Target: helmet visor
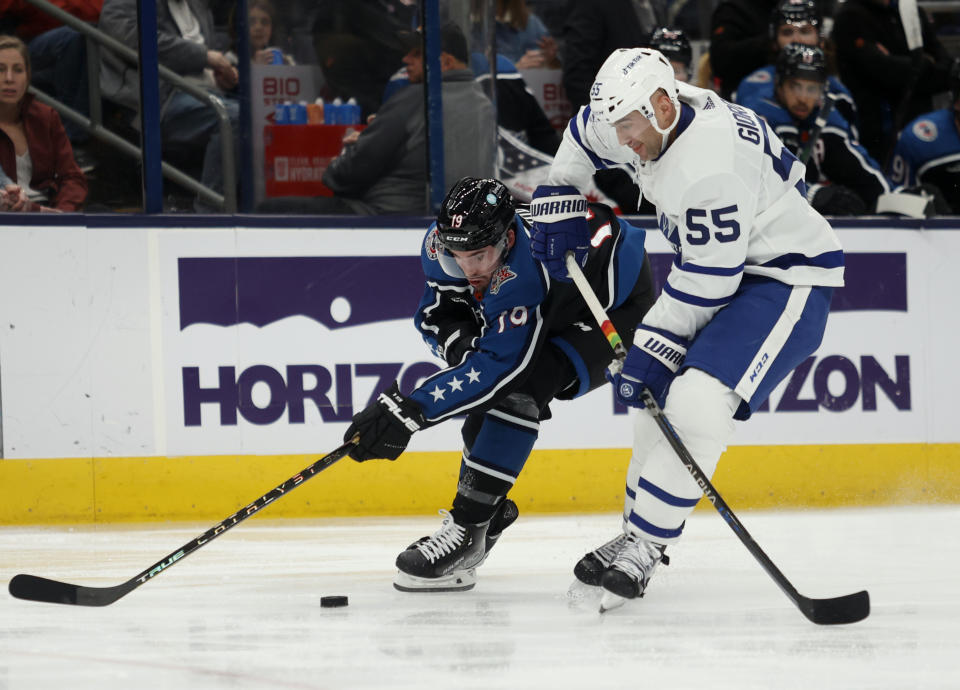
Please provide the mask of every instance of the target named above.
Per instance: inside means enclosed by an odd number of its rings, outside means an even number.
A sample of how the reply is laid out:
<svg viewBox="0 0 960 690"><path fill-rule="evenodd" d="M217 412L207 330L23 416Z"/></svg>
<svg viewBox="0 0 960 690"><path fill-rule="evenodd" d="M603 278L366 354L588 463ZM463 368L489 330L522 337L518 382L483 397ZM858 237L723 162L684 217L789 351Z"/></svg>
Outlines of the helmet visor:
<svg viewBox="0 0 960 690"><path fill-rule="evenodd" d="M451 277L470 280L480 277L489 277L501 265L507 246L507 237L503 236L496 244L473 250L450 250L441 244L438 258L441 268Z"/></svg>

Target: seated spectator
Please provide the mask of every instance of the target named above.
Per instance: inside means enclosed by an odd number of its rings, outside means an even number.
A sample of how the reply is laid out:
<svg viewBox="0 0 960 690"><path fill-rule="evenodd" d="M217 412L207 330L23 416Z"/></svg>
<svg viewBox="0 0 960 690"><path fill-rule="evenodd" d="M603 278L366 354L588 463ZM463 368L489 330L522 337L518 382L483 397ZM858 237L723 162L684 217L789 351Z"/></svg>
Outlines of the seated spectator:
<svg viewBox="0 0 960 690"><path fill-rule="evenodd" d="M919 8L919 19L922 30L922 50L913 56L908 46L897 3L890 0L846 0L836 11L831 37L836 49L840 78L853 95L860 117L861 142L876 159L885 161L893 148L895 136L903 124L933 109L932 96L948 90L948 77L951 59L937 37L933 26L925 12Z"/></svg>
<svg viewBox="0 0 960 690"><path fill-rule="evenodd" d="M673 67L675 78L680 81L690 82L693 75L691 71L692 55L691 46L683 30L667 27L658 27L652 32L645 45L662 53L670 62Z"/></svg>
<svg viewBox="0 0 960 690"><path fill-rule="evenodd" d="M735 103L745 103L773 97L776 56L790 43L794 43L824 48L821 31L823 24L823 19L816 0L780 0L772 15L770 29L772 38L770 64L751 73L740 82L734 95ZM828 73L826 91L834 100L835 106L850 126L854 134L858 135L858 115L853 98L849 91L835 76Z"/></svg>
<svg viewBox="0 0 960 690"><path fill-rule="evenodd" d="M14 34L29 46L32 72L31 83L37 88L52 96L80 114L89 115L89 85L86 60L86 42L81 34L39 8L23 0L0 0L0 24L3 32ZM52 0L54 5L83 21L94 24L98 21L103 0ZM90 139L82 127L68 120L63 124L74 147Z"/></svg>
<svg viewBox="0 0 960 690"><path fill-rule="evenodd" d="M728 99L744 77L770 62L770 17L779 0L720 0L711 17L711 33L709 50L711 70L721 96Z"/></svg>
<svg viewBox="0 0 960 690"><path fill-rule="evenodd" d="M237 70L219 50L212 49L210 42L215 34L209 9L204 5L181 0L157 0L158 46L160 63L223 101L233 126L235 148L238 140L239 103L224 93L236 87L238 77ZM223 193L222 145L218 119L213 109L198 99L176 88L161 77L160 88L162 144L165 158L170 155L189 158L191 162L201 165L200 182L218 192ZM136 113L139 108L139 79L136 67L104 48L100 75L102 96L133 111L130 123L137 127ZM125 45L136 48L139 43L137 0L105 0L98 28ZM218 210L198 197L193 206L199 212L213 212Z"/></svg>
<svg viewBox="0 0 960 690"><path fill-rule="evenodd" d="M82 208L87 195L87 181L74 160L71 145L56 111L36 101L27 91L31 74L28 48L19 38L0 35L0 166L3 172L3 188L0 194L0 210L8 211L49 212L77 211Z"/></svg>
<svg viewBox="0 0 960 690"><path fill-rule="evenodd" d="M560 143L560 136L551 124L546 114L534 95L528 88L518 69L504 56L498 55L496 68L496 96L498 125L507 130L521 141L550 156L554 155ZM490 70L486 57L480 53L473 53L471 62L476 79L480 83L489 78Z"/></svg>
<svg viewBox="0 0 960 690"><path fill-rule="evenodd" d="M525 0L497 0L495 36L497 53L503 55L516 65L518 69L543 68L557 68L561 65L557 55L557 46L541 19L529 9Z"/></svg>
<svg viewBox="0 0 960 690"><path fill-rule="evenodd" d="M758 113L781 139L786 147L806 163L807 196L812 206L821 213L829 215L860 215L874 210L878 196L891 191L891 186L877 163L857 141L848 123L837 110L831 111L818 133L814 123L824 102L826 78L825 56L819 47L790 43L781 52L776 64L774 98L764 98L743 104Z"/></svg>
<svg viewBox="0 0 960 690"><path fill-rule="evenodd" d="M248 26L251 57L252 62L258 64L279 64L292 65L296 64L294 58L278 47L274 35L279 32L275 8L271 0L249 0L248 5ZM235 6L231 13L229 24L232 43L231 50L226 53L227 59L234 65L238 64L236 41L236 29Z"/></svg>
<svg viewBox="0 0 960 690"><path fill-rule="evenodd" d="M258 211L270 213L391 214L417 215L427 212L427 178L426 125L423 91L419 88L403 88L385 102L369 125L333 160L321 180L335 195L331 197L269 199L258 206ZM481 90L468 66L469 55L465 36L455 24L449 23L440 28L441 52L445 187L449 188L457 179L469 175L491 176L494 172L496 140L496 119L493 105ZM403 59L411 84L423 83L424 71L420 33L412 32L402 37L409 50Z"/></svg>
<svg viewBox="0 0 960 690"><path fill-rule="evenodd" d="M889 172L892 181L910 188L932 186L941 193L952 213L960 215L960 57L953 62L951 74L953 106L924 114L909 123L900 133Z"/></svg>
<svg viewBox="0 0 960 690"><path fill-rule="evenodd" d="M550 156L554 155L560 143L560 137L514 64L504 56L498 54L496 68L497 125L507 130L521 141ZM471 66L476 80L482 84L490 78L489 63L483 53L475 52L471 56ZM411 83L405 66L404 67L392 76L385 90L383 102Z"/></svg>

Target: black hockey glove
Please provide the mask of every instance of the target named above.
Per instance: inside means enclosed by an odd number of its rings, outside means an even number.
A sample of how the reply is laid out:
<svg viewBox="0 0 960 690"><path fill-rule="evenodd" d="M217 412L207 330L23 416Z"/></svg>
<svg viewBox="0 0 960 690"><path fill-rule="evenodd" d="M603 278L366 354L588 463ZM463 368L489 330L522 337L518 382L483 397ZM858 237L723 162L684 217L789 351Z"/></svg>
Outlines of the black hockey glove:
<svg viewBox="0 0 960 690"><path fill-rule="evenodd" d="M865 202L851 188L833 183L819 187L810 198L810 203L813 208L823 215L850 216L863 215L867 213L867 208Z"/></svg>
<svg viewBox="0 0 960 690"><path fill-rule="evenodd" d="M400 394L396 380L387 390L380 394L375 402L354 416L351 424L344 436L344 442L348 441L355 435L359 434L359 440L349 454L351 458L359 462L377 458L385 458L393 461L400 456L405 449L413 433L427 426L426 421L418 405Z"/></svg>

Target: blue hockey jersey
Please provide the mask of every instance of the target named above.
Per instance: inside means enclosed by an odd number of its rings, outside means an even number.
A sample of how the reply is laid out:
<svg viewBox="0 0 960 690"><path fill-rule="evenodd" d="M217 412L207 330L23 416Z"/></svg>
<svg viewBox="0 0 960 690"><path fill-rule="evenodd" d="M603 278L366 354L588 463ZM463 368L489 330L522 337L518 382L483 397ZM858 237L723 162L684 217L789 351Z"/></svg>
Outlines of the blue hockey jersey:
<svg viewBox="0 0 960 690"><path fill-rule="evenodd" d="M428 422L433 424L456 415L493 406L521 382L530 369L540 349L552 335L579 318L591 318L582 298L574 285L552 281L542 265L530 253L529 229L519 215L515 216L516 241L483 294L475 294L465 277L446 274L439 260L440 245L435 223L430 226L424 238L421 255L426 287L413 321L432 352L447 360L449 366L424 381L409 397L419 404ZM592 245L584 271L606 310L620 306L631 295L644 258L644 231L618 219L591 212ZM450 357L450 350L457 345L456 355Z"/></svg>
<svg viewBox="0 0 960 690"><path fill-rule="evenodd" d="M900 133L891 163L890 176L894 182L909 187L923 183L935 185L941 192L954 213L960 214L960 134L958 130L957 117L951 107L924 114L909 123Z"/></svg>

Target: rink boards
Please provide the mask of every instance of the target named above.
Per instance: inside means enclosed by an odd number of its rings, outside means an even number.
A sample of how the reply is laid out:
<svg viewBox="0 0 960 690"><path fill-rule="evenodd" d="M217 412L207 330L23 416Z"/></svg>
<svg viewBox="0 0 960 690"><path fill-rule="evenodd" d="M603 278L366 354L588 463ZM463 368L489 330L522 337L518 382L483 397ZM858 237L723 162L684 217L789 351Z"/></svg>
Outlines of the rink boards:
<svg viewBox="0 0 960 690"><path fill-rule="evenodd" d="M430 355L410 320L423 288L419 252L426 224L417 218L378 223L357 218L337 227L294 226L290 219L182 217L145 219L87 216L54 227L25 216L19 226L0 226L0 419L2 430L0 523L220 518L269 490L339 444L352 414L366 405L375 391L397 378L406 389L438 370L441 363ZM955 414L960 378L953 355L958 337L955 263L960 254L960 223L955 219L924 222L877 219L836 224L847 255L847 287L837 291L823 346L773 392L769 408L742 425L714 480L734 507L807 506L960 501L960 431ZM551 405L554 418L542 425L540 440L512 495L529 512L609 511L619 507L631 436L631 419L604 387L576 401ZM451 421L415 436L408 452L397 463L344 461L269 509L274 516L428 513L449 503L455 489L460 444L458 422ZM669 248L659 233L649 232L647 244L659 282L669 269Z"/></svg>

